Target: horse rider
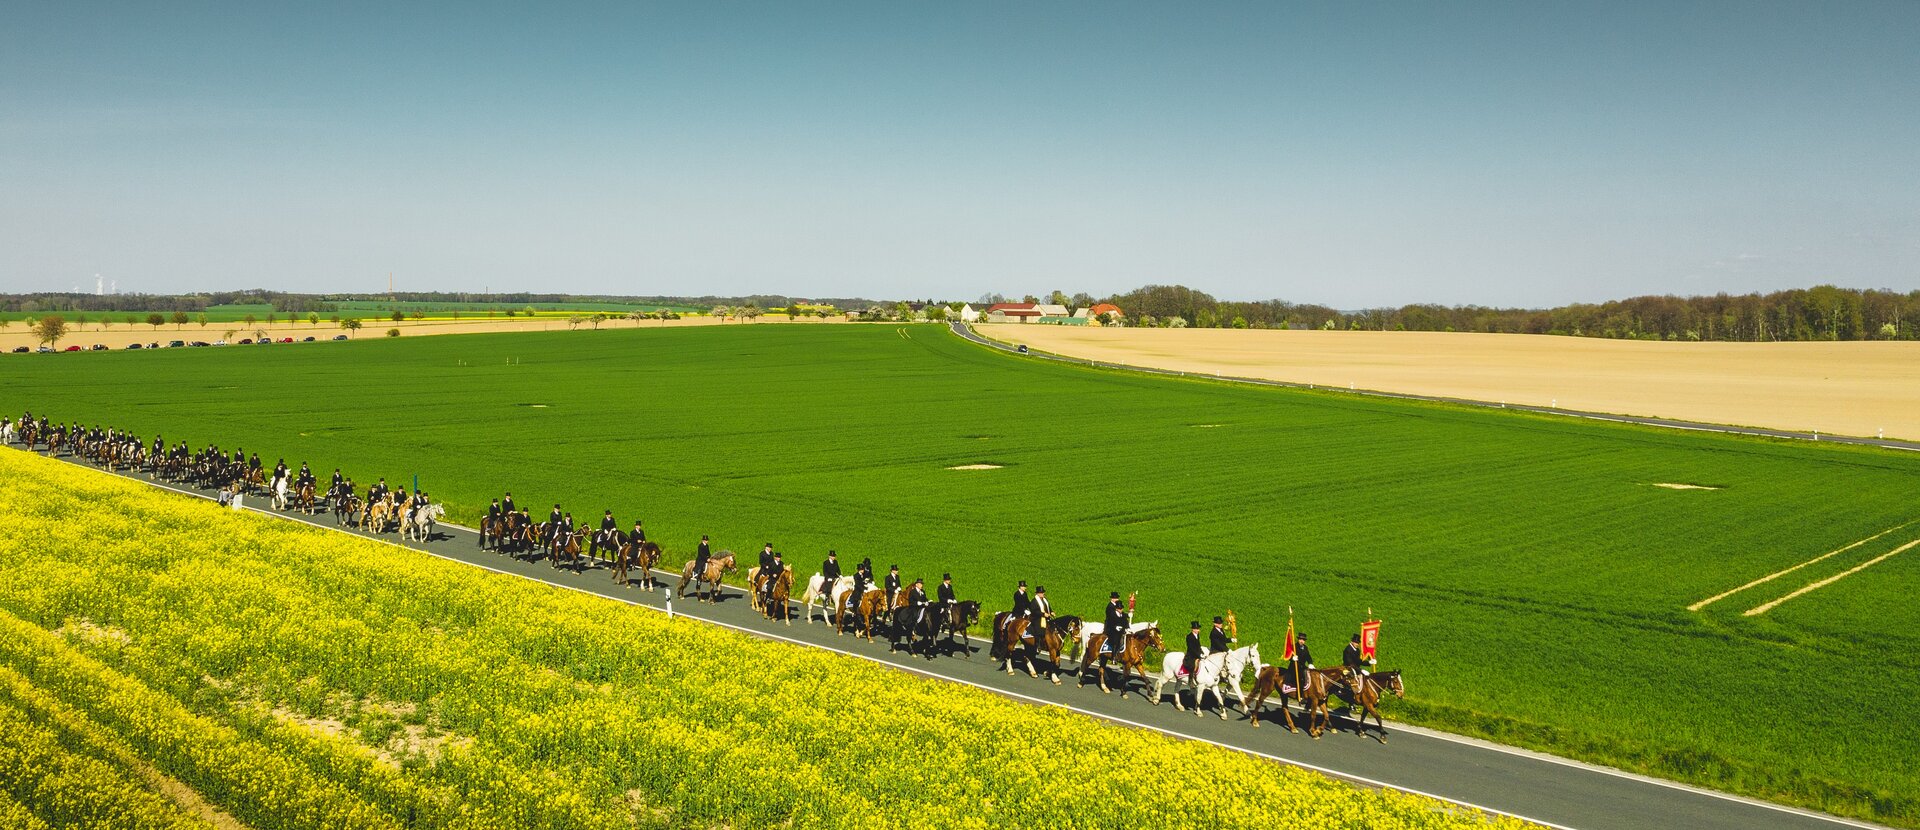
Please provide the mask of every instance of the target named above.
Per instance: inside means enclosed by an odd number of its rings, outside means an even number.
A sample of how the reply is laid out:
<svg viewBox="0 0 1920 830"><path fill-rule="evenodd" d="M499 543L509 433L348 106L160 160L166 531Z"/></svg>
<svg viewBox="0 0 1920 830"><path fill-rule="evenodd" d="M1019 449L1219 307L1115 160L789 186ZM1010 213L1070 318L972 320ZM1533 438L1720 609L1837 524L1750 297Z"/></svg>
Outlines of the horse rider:
<svg viewBox="0 0 1920 830"><path fill-rule="evenodd" d="M1050 619L1053 615L1050 604L1043 586L1036 586L1033 597L1027 605L1027 612L1029 620L1027 628L1027 637L1034 638L1037 643L1042 632Z"/></svg>
<svg viewBox="0 0 1920 830"><path fill-rule="evenodd" d="M758 556L758 566L760 573L764 574L772 565L777 555L774 550L771 542L766 542Z"/></svg>
<svg viewBox="0 0 1920 830"><path fill-rule="evenodd" d="M486 522L481 526L485 527L496 524L502 520L503 514L499 498L495 497L492 501L488 508L486 516ZM484 546L486 537L483 533L479 538L479 545Z"/></svg>
<svg viewBox="0 0 1920 830"><path fill-rule="evenodd" d="M1019 580L1013 596L1012 607L1002 622L1003 627L1011 624L1013 620L1027 615L1031 601L1027 593L1027 584L1025 580Z"/></svg>
<svg viewBox="0 0 1920 830"><path fill-rule="evenodd" d="M1299 688L1303 686L1304 673L1315 668L1308 645L1303 633L1296 633L1294 647L1294 658L1291 670L1295 680L1295 687Z"/></svg>
<svg viewBox="0 0 1920 830"><path fill-rule="evenodd" d="M916 578L908 591L907 605L911 612L911 620L907 623L909 627L919 624L924 618L928 602L922 579Z"/></svg>
<svg viewBox="0 0 1920 830"><path fill-rule="evenodd" d="M558 534L561 528L564 514L559 503L555 503L551 511L547 528L548 535L547 544L550 551L557 549L558 541Z"/></svg>
<svg viewBox="0 0 1920 830"><path fill-rule="evenodd" d="M612 549L618 524L611 510L607 509L604 513L598 532L594 538L593 544L596 549Z"/></svg>
<svg viewBox="0 0 1920 830"><path fill-rule="evenodd" d="M943 573L941 585L937 589L937 598L947 621L955 620L957 602L950 573Z"/></svg>
<svg viewBox="0 0 1920 830"><path fill-rule="evenodd" d="M1103 628L1104 636L1101 651L1106 654L1118 654L1120 650L1115 643L1123 643L1126 638L1127 628L1127 616L1118 591L1110 591L1109 601L1104 612Z"/></svg>
<svg viewBox="0 0 1920 830"><path fill-rule="evenodd" d="M703 579L706 571L708 562L711 556L710 541L708 535L703 534L697 549L693 574L695 580Z"/></svg>
<svg viewBox="0 0 1920 830"><path fill-rule="evenodd" d="M369 488L367 500L369 506L385 499L389 493L389 488L384 479L384 477L380 477L376 483Z"/></svg>
<svg viewBox="0 0 1920 830"><path fill-rule="evenodd" d="M775 584L786 569L781 553L774 552L770 564L761 571L762 580L761 593L763 606L770 605L771 597Z"/></svg>
<svg viewBox="0 0 1920 830"><path fill-rule="evenodd" d="M855 566L853 577L852 590L846 595L849 608L857 608L872 580L871 562L870 558L865 558Z"/></svg>
<svg viewBox="0 0 1920 830"><path fill-rule="evenodd" d="M884 584L889 609L897 603L897 597L902 587L901 579L897 564L892 564Z"/></svg>
<svg viewBox="0 0 1920 830"><path fill-rule="evenodd" d="M1203 651L1200 634L1201 624L1197 619L1190 623L1190 630L1186 637L1185 647L1180 672L1190 687L1197 683L1197 669L1198 663L1203 656ZM1196 707L1199 702L1196 698Z"/></svg>
<svg viewBox="0 0 1920 830"><path fill-rule="evenodd" d="M559 539L558 546L563 547L575 536L575 523L569 511L563 515L562 521L559 526L560 533L556 535Z"/></svg>
<svg viewBox="0 0 1920 830"><path fill-rule="evenodd" d="M415 498L408 514L409 523L411 523L417 514L423 509L431 503L428 494L423 491L420 491L415 494Z"/></svg>
<svg viewBox="0 0 1920 830"><path fill-rule="evenodd" d="M340 469L336 467L332 475L329 491L330 494L338 494L344 481L344 477Z"/></svg>
<svg viewBox="0 0 1920 830"><path fill-rule="evenodd" d="M258 454L256 452L250 456L248 463L250 471L260 470L262 467Z"/></svg>
<svg viewBox="0 0 1920 830"><path fill-rule="evenodd" d="M1228 652L1234 640L1229 636L1224 627L1224 619L1217 614L1212 621L1212 628L1209 634L1208 654Z"/></svg>
<svg viewBox="0 0 1920 830"><path fill-rule="evenodd" d="M508 490L500 501L503 515L510 514L515 512L515 504L510 492Z"/></svg>
<svg viewBox="0 0 1920 830"><path fill-rule="evenodd" d="M1378 663L1376 658L1362 658L1362 644L1361 635L1357 633L1352 636L1343 653L1343 664L1350 673L1356 677L1364 678L1370 675L1371 669Z"/></svg>
<svg viewBox="0 0 1920 830"><path fill-rule="evenodd" d="M821 566L821 574L823 578L824 586L830 597L833 585L841 577L841 569L837 559L837 553L831 549Z"/></svg>

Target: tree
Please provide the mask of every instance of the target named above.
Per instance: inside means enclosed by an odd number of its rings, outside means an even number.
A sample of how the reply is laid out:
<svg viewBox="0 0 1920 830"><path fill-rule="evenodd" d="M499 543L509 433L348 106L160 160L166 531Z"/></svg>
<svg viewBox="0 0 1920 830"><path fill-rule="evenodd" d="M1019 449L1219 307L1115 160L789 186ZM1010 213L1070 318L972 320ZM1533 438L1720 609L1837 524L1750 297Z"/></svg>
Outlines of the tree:
<svg viewBox="0 0 1920 830"><path fill-rule="evenodd" d="M197 315L196 321L200 327L204 329L209 323L209 319L206 313L203 312Z"/></svg>
<svg viewBox="0 0 1920 830"><path fill-rule="evenodd" d="M3 330L7 328L11 325L11 320L4 317L0 317L0 330Z"/></svg>
<svg viewBox="0 0 1920 830"><path fill-rule="evenodd" d="M1039 298L1030 294L1028 295L1024 295L1021 302L1027 304L1035 304L1039 302Z"/></svg>
<svg viewBox="0 0 1920 830"><path fill-rule="evenodd" d="M401 331L397 328L390 328L386 333L386 337L397 337L401 336Z"/></svg>
<svg viewBox="0 0 1920 830"><path fill-rule="evenodd" d="M32 329L33 333L41 344L54 347L68 332L67 322L59 315L46 315L33 324Z"/></svg>
<svg viewBox="0 0 1920 830"><path fill-rule="evenodd" d="M1089 294L1085 292L1080 292L1073 295L1071 299L1071 305L1075 308L1085 308L1090 307L1095 304L1094 298Z"/></svg>
<svg viewBox="0 0 1920 830"><path fill-rule="evenodd" d="M1069 304L1070 298L1062 291L1055 289L1049 296L1047 302L1050 304L1060 305L1064 306Z"/></svg>
<svg viewBox="0 0 1920 830"><path fill-rule="evenodd" d="M223 333L222 340L225 342L231 342L238 331L237 329L228 329Z"/></svg>
<svg viewBox="0 0 1920 830"><path fill-rule="evenodd" d="M590 323L596 331L610 316L605 313L595 313L590 319Z"/></svg>
<svg viewBox="0 0 1920 830"><path fill-rule="evenodd" d="M504 309L504 317L511 318L516 316L516 311L512 309Z"/></svg>
<svg viewBox="0 0 1920 830"><path fill-rule="evenodd" d="M536 309L530 305L521 310L523 315L530 318L536 316Z"/></svg>
<svg viewBox="0 0 1920 830"><path fill-rule="evenodd" d="M751 303L736 309L736 316L751 321L759 317L763 313L761 308L755 304Z"/></svg>
<svg viewBox="0 0 1920 830"><path fill-rule="evenodd" d="M647 312L640 310L635 310L624 315L629 319L635 322L636 326L643 320L650 316Z"/></svg>
<svg viewBox="0 0 1920 830"><path fill-rule="evenodd" d="M948 320L948 310L945 306L937 304L931 304L926 307L925 312L928 319L936 322Z"/></svg>
<svg viewBox="0 0 1920 830"><path fill-rule="evenodd" d="M145 322L150 325L156 330L166 322L166 318L158 312L154 312L147 315Z"/></svg>
<svg viewBox="0 0 1920 830"><path fill-rule="evenodd" d="M329 317L329 321L334 324L338 325L341 321L340 316L336 314Z"/></svg>
<svg viewBox="0 0 1920 830"><path fill-rule="evenodd" d="M183 327L189 320L188 315L183 311L176 311L171 315L170 322L175 325L177 330Z"/></svg>
<svg viewBox="0 0 1920 830"><path fill-rule="evenodd" d="M424 320L427 316L425 310L416 309L412 314L413 319L418 320Z"/></svg>
<svg viewBox="0 0 1920 830"><path fill-rule="evenodd" d="M255 324L257 319L255 315L250 312L243 317L243 321L246 327L253 327Z"/></svg>
<svg viewBox="0 0 1920 830"><path fill-rule="evenodd" d="M405 318L405 313L398 309L395 309L390 315L392 322L402 322Z"/></svg>
<svg viewBox="0 0 1920 830"><path fill-rule="evenodd" d="M256 340L268 340L266 329L255 329L254 334Z"/></svg>
<svg viewBox="0 0 1920 830"><path fill-rule="evenodd" d="M567 322L570 330L574 330L586 320L585 316L580 314L573 314L568 317Z"/></svg>
<svg viewBox="0 0 1920 830"><path fill-rule="evenodd" d="M269 312L266 317L266 322L270 325L276 324L278 321L278 317L277 313Z"/></svg>
<svg viewBox="0 0 1920 830"><path fill-rule="evenodd" d="M89 320L86 314L77 315L75 329L77 331L84 330L84 327Z"/></svg>
<svg viewBox="0 0 1920 830"><path fill-rule="evenodd" d="M710 312L711 316L720 318L724 324L727 318L732 314L732 310L729 306L723 305L715 305Z"/></svg>
<svg viewBox="0 0 1920 830"><path fill-rule="evenodd" d="M789 321L793 321L802 310L799 308L798 303L790 303L785 309L786 316Z"/></svg>
<svg viewBox="0 0 1920 830"><path fill-rule="evenodd" d="M124 317L124 322L129 326L137 325L140 321L137 315L129 314Z"/></svg>
<svg viewBox="0 0 1920 830"><path fill-rule="evenodd" d="M362 327L362 323L359 319L349 318L340 322L340 327L349 332L350 338Z"/></svg>

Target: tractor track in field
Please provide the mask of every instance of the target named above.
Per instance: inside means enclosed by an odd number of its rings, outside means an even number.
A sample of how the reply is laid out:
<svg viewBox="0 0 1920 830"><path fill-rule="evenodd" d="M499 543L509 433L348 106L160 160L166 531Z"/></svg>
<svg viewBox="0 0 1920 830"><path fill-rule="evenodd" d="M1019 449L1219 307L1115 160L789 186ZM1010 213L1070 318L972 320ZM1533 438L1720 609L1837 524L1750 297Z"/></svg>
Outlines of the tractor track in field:
<svg viewBox="0 0 1920 830"><path fill-rule="evenodd" d="M1057 706L1111 722L1211 744L1322 773L1365 786L1399 790L1553 827L1598 830L1687 827L1700 829L1880 827L1870 823L1765 802L1395 722L1386 744L1338 731L1317 741L1271 724L1255 731L1237 709L1223 721L1213 709L1202 718L1147 703L1138 683L1125 698L1100 693L1095 685L1078 688L1000 672L986 654L984 641L974 640L972 656L913 657L888 652L884 641L868 644L854 636L839 636L821 623L783 625L754 613L738 589L727 588L722 602L667 601L665 592L612 584L609 569L594 566L579 573L480 548L474 529L444 524L430 543L407 543L394 534L377 535L335 525L327 513L310 516L249 507L254 512L393 544L428 555L706 622L755 636L814 647L933 678L964 684L1036 705ZM212 499L212 492L149 480L143 476L110 473L188 496ZM99 472L108 472L71 456L60 459ZM1418 694L1418 678L1408 679L1412 694ZM1336 727L1352 725L1346 718L1336 718Z"/></svg>
<svg viewBox="0 0 1920 830"><path fill-rule="evenodd" d="M1499 409L1680 430L1715 432L1756 437L1804 440L1869 446L1920 452L1920 442L1878 438L1845 436L1737 426L1480 400L1321 385L1211 373L1189 372L1140 365L1109 362L1034 350L1019 352L1016 346L981 335L967 323L951 322L947 325L953 333L967 340L1006 353L1092 367L1173 377L1203 379L1254 385L1351 394L1383 398Z"/></svg>

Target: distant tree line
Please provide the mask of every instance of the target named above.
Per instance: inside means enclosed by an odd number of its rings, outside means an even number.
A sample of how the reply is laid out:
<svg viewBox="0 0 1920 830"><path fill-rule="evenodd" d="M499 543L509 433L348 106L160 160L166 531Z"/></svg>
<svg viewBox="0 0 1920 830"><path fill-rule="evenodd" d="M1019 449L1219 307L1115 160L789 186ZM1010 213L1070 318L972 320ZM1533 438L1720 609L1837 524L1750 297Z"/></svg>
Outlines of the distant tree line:
<svg viewBox="0 0 1920 830"><path fill-rule="evenodd" d="M1291 303L1283 300L1227 301L1181 285L1151 285L1103 299L1124 309L1130 326L1436 331L1541 334L1651 340L1780 341L1784 340L1920 340L1920 292L1851 289L1825 285L1760 294L1696 296L1644 296L1593 304L1576 304L1547 309L1502 308L1424 304L1343 312L1324 305ZM1090 305L1091 298L1082 293L1063 305ZM1057 303L1065 296L1056 290L1048 299Z"/></svg>

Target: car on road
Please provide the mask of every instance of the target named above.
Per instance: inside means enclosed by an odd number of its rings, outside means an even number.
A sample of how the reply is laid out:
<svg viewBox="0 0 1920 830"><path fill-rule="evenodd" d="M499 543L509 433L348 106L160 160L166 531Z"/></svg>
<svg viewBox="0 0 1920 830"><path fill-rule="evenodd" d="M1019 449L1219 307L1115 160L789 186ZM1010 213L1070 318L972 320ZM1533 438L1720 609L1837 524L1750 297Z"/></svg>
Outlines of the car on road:
<svg viewBox="0 0 1920 830"><path fill-rule="evenodd" d="M1023 344L1017 346L1016 349L1017 353L1024 355L1029 354L1029 347Z"/></svg>
<svg viewBox="0 0 1920 830"><path fill-rule="evenodd" d="M191 347L206 347L213 345L205 341L193 341L187 345ZM218 345L226 345L226 341L220 340L221 341L216 341Z"/></svg>
<svg viewBox="0 0 1920 830"><path fill-rule="evenodd" d="M348 339L348 335L337 335L332 338L335 341L344 341Z"/></svg>
<svg viewBox="0 0 1920 830"><path fill-rule="evenodd" d="M13 349L13 353L28 353L31 351L29 347L25 346L20 346Z"/></svg>
<svg viewBox="0 0 1920 830"><path fill-rule="evenodd" d="M64 351L69 352L76 352L83 351L81 347L77 345L73 345L66 348Z"/></svg>
<svg viewBox="0 0 1920 830"><path fill-rule="evenodd" d="M308 336L303 338L301 342L315 342L316 338L313 336Z"/></svg>
<svg viewBox="0 0 1920 830"><path fill-rule="evenodd" d="M186 342L181 340L175 340L169 342L167 345L168 348L178 348L186 346Z"/></svg>
<svg viewBox="0 0 1920 830"><path fill-rule="evenodd" d="M91 351L106 351L110 348L103 344L93 344L90 348Z"/></svg>
<svg viewBox="0 0 1920 830"><path fill-rule="evenodd" d="M127 350L138 350L143 348L142 344L136 342L128 344L125 348Z"/></svg>
<svg viewBox="0 0 1920 830"><path fill-rule="evenodd" d="M256 341L256 345L268 345L273 344L274 341L270 338L266 337L262 337Z"/></svg>
<svg viewBox="0 0 1920 830"><path fill-rule="evenodd" d="M243 338L237 342L242 345L247 345L253 342L251 338Z"/></svg>
<svg viewBox="0 0 1920 830"><path fill-rule="evenodd" d="M36 351L41 354L54 353L56 350L48 346L42 345Z"/></svg>
<svg viewBox="0 0 1920 830"><path fill-rule="evenodd" d="M284 337L278 342L283 343L291 343L295 342L293 337Z"/></svg>

